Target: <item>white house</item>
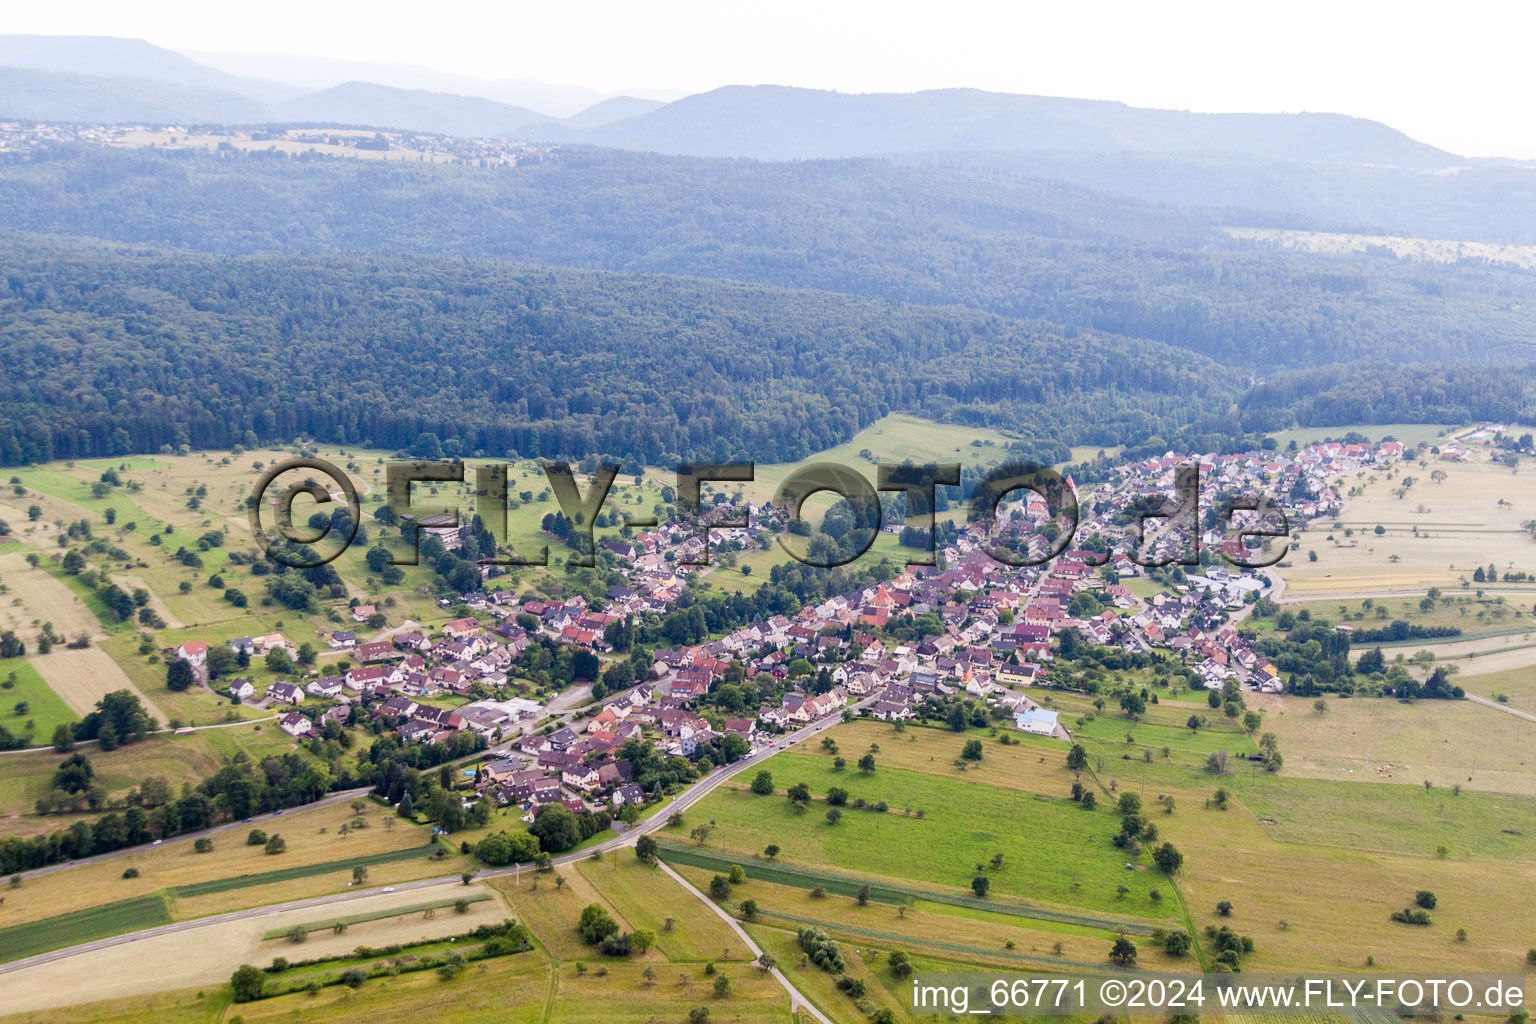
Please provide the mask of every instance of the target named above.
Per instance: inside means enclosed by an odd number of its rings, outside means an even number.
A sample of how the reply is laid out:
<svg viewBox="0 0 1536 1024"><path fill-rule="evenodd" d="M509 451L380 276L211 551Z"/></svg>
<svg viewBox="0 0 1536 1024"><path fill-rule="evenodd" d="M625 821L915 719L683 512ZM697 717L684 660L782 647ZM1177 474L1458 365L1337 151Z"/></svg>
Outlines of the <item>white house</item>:
<svg viewBox="0 0 1536 1024"><path fill-rule="evenodd" d="M296 705L303 702L304 698L303 691L296 685L284 682L277 682L270 685L266 693L267 698L273 701Z"/></svg>
<svg viewBox="0 0 1536 1024"><path fill-rule="evenodd" d="M186 661L194 666L202 666L207 658L208 644L202 641L189 641L177 647L175 653L180 660Z"/></svg>
<svg viewBox="0 0 1536 1024"><path fill-rule="evenodd" d="M296 738L300 738L313 733L313 723L307 718L295 712L284 715L279 724L283 731Z"/></svg>

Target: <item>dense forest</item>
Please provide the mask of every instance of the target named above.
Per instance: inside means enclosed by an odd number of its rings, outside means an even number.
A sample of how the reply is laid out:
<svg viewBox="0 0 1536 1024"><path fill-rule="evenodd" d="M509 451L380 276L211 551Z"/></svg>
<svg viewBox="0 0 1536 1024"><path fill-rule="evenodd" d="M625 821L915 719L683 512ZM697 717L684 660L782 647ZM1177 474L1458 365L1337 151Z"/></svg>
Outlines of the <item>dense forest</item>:
<svg viewBox="0 0 1536 1024"><path fill-rule="evenodd" d="M0 256L0 323L5 324L7 387L0 395L0 461L16 463L181 447L204 448L306 436L336 442L402 449L428 431L447 441L450 452L558 456L605 452L665 464L682 456L790 461L839 442L895 408L966 422L1002 424L1052 443L1108 444L1178 433L1202 420L1210 430L1229 426L1234 391L1216 365L1160 344L1012 320L965 309L906 306L848 296L697 279L522 267L495 262L341 254L226 258L10 234Z"/></svg>
<svg viewBox="0 0 1536 1024"><path fill-rule="evenodd" d="M1356 361L1477 363L1534 358L1530 312L1536 305L1536 275L1511 268L1471 264L1442 267L1384 258L1307 256L1240 246L1213 229L1214 215L1118 198L1069 185L962 167L901 166L876 159L778 163L680 158L612 151L572 150L516 167L443 166L268 154L163 153L64 147L0 160L0 226L203 250L220 254L336 249L476 257L602 269L717 277L933 305L948 304L1166 342L1256 373Z"/></svg>
<svg viewBox="0 0 1536 1024"><path fill-rule="evenodd" d="M432 432L451 454L578 457L597 452L664 464L683 458L792 460L840 442L892 410L1010 430L1023 453L1055 457L1063 444L1220 449L1246 432L1309 425L1484 419L1530 422L1536 275L1510 268L1257 251L1215 231L1213 215L988 170L857 160L768 164L572 149L514 167L447 166L250 153L173 153L62 146L0 156L0 360L10 385L0 397L0 464L307 438L399 449Z"/></svg>

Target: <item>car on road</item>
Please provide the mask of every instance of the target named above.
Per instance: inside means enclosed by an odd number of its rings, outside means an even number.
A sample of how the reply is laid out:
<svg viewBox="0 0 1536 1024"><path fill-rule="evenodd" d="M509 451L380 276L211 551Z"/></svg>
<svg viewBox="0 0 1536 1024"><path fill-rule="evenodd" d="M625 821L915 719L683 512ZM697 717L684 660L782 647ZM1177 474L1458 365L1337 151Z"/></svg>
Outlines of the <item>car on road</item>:
<svg viewBox="0 0 1536 1024"><path fill-rule="evenodd" d="M384 893L392 893L395 891L395 887L391 886L387 886L380 890Z"/></svg>

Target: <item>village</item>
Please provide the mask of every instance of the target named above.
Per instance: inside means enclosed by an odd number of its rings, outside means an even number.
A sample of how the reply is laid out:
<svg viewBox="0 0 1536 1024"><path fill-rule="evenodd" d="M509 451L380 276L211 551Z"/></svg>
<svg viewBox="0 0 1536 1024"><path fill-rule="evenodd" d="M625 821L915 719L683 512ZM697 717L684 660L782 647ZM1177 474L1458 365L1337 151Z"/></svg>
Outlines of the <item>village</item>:
<svg viewBox="0 0 1536 1024"><path fill-rule="evenodd" d="M540 805L560 801L575 811L638 809L663 795L637 786L621 748L633 741L649 743L661 757L741 759L772 749L781 733L836 716L862 715L896 723L936 713L952 698L975 702L1020 732L1067 740L1071 731L1043 695L1064 633L1131 654L1174 653L1213 691L1233 682L1247 692L1280 692L1280 671L1237 634L1234 623L1275 584L1268 573L1221 564L1256 554L1256 536L1240 542L1213 525L1201 532L1202 559L1184 566L1183 583L1165 585L1147 567L1179 562L1192 540L1177 528L1140 534L1131 512L1172 494L1180 466L1199 465L1202 522L1223 495L1258 492L1272 497L1292 525L1339 510L1338 477L1362 468L1389 468L1405 454L1400 442L1324 443L1294 451L1183 457L1173 454L1120 465L1110 481L1078 494L1081 522L1073 546L1041 565L1017 567L995 560L986 549L1004 540L1038 558L1048 555L1045 503L1036 495L1001 505L995 522L966 525L933 566L910 566L894 578L756 622L694 645L655 649L635 684L584 706L532 699L518 683L518 665L531 646L540 641L587 651L593 665L614 657L615 631L674 607L695 574L708 572L706 542L698 527L678 520L604 545L624 568L627 584L610 587L600 610L579 596L558 602L498 588L441 601L471 611L432 630L412 625L368 641L351 628L329 634L330 657L303 682L275 681L261 694L242 676L217 682L230 698L275 712L280 729L300 741L335 728L379 723L407 743L435 743L463 733L476 735L487 754L474 772L477 791L532 818ZM709 545L719 551L739 547L783 518L781 510L749 504L743 526L709 528ZM777 701L725 714L710 702L710 693L727 680L778 695ZM246 660L296 647L278 633L223 641ZM421 521L421 529L450 548L466 542L469 529L439 516ZM205 684L208 641L190 641L166 653L189 663ZM921 616L934 616L942 629L903 641L890 628ZM375 616L375 607L353 604L349 614L359 629ZM719 522L718 505L703 521Z"/></svg>

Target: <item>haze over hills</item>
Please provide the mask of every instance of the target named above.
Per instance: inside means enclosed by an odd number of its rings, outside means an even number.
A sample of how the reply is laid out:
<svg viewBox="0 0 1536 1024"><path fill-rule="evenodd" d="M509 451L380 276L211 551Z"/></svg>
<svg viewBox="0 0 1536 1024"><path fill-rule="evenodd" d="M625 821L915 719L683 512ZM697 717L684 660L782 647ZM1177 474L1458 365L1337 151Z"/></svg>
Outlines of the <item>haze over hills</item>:
<svg viewBox="0 0 1536 1024"><path fill-rule="evenodd" d="M236 124L260 122L270 114L269 106L245 95L216 89L199 89L143 78L113 78L54 71L0 66L0 118L10 118L78 122L141 122L167 124L211 122Z"/></svg>
<svg viewBox="0 0 1536 1024"><path fill-rule="evenodd" d="M412 64L342 60L304 55L207 52L191 51L186 56L205 65L234 74L275 79L316 91L356 80L403 88L481 97L538 111L545 117L559 118L577 114L612 95L579 85L557 84L522 78L489 79L470 77ZM634 90L634 95L655 101L656 106L687 94L676 91Z"/></svg>
<svg viewBox="0 0 1536 1024"><path fill-rule="evenodd" d="M349 82L275 106L273 113L276 120L366 125L421 132L476 137L492 136L506 130L505 126L523 124L539 118L535 111L487 99L418 90L408 90L364 82Z"/></svg>
<svg viewBox="0 0 1536 1024"><path fill-rule="evenodd" d="M224 65L260 75L234 75L140 40L82 37L0 36L0 65L96 77L95 84L37 76L11 77L0 91L0 116L47 119L269 122L318 121L456 135L495 135L687 155L785 160L916 153L1038 151L1089 153L1200 153L1269 161L1444 170L1467 162L1374 121L1337 114L1209 114L1132 107L1122 103L951 89L905 94L851 94L771 85L729 86L666 103L634 97L605 98L593 91L514 80L490 82L409 66L252 55L219 57ZM123 80L156 82L154 93L141 96ZM225 94L257 100L257 107L227 101ZM270 80L278 74L295 75L301 82Z"/></svg>
<svg viewBox="0 0 1536 1024"><path fill-rule="evenodd" d="M233 74L202 64L176 52L141 40L99 36L0 35L0 67L31 69L117 79L142 79L190 89L232 93L266 102L293 98L309 91L300 86L262 78Z"/></svg>
<svg viewBox="0 0 1536 1024"><path fill-rule="evenodd" d="M1335 114L1208 114L1137 108L1114 102L994 93L971 89L948 89L906 94L847 94L780 86L729 86L685 98L647 114L558 138L600 145L684 155L786 159L834 158L892 153L980 150L1054 150L1116 153L1125 151L1227 153L1271 160L1445 168L1465 161L1376 122Z"/></svg>

